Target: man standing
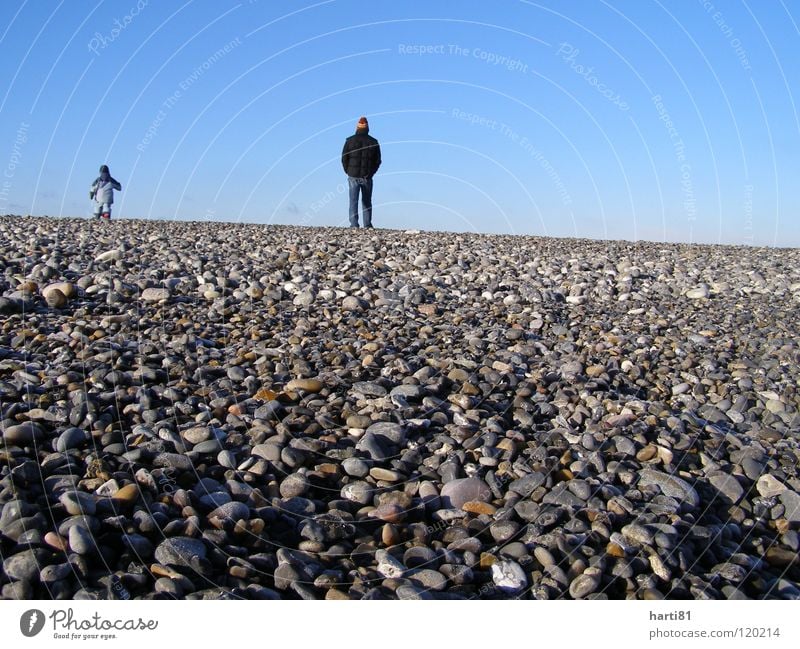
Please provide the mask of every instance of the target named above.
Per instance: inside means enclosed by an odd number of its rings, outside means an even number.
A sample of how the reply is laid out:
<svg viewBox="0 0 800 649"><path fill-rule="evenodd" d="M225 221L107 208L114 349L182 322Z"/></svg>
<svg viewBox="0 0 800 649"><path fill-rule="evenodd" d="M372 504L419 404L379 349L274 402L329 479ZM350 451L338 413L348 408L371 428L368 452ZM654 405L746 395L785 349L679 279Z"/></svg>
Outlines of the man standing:
<svg viewBox="0 0 800 649"><path fill-rule="evenodd" d="M373 177L382 163L379 142L369 134L369 126L366 117L361 116L357 124L356 133L346 139L342 153L342 163L344 170L348 177L349 191L349 218L351 227L359 228L358 200L360 191L363 207L363 220L365 228L372 228L372 201Z"/></svg>

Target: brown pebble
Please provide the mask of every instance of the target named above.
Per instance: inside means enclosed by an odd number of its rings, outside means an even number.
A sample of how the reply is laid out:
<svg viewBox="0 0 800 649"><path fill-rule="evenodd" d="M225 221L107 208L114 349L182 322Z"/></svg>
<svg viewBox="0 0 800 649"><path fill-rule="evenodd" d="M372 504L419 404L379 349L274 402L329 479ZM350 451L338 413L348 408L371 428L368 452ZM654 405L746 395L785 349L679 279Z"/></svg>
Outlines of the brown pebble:
<svg viewBox="0 0 800 649"><path fill-rule="evenodd" d="M49 308L60 309L66 306L68 300L64 293L58 289L51 289L46 295L45 300Z"/></svg>
<svg viewBox="0 0 800 649"><path fill-rule="evenodd" d="M649 444L637 452L636 457L637 460L642 462L650 460L654 458L658 454L658 450L656 446Z"/></svg>
<svg viewBox="0 0 800 649"><path fill-rule="evenodd" d="M235 578L244 579L250 577L252 573L252 570L244 566L234 565L229 568L228 572L231 576Z"/></svg>
<svg viewBox="0 0 800 649"><path fill-rule="evenodd" d="M498 510L491 504L479 501L467 501L461 507L463 511L476 514L493 515Z"/></svg>
<svg viewBox="0 0 800 649"><path fill-rule="evenodd" d="M496 448L512 453L516 452L516 443L512 440L507 438L503 438L496 443Z"/></svg>
<svg viewBox="0 0 800 649"><path fill-rule="evenodd" d="M611 542L606 545L606 552L611 556L619 558L625 558L626 554L624 549L616 543Z"/></svg>
<svg viewBox="0 0 800 649"><path fill-rule="evenodd" d="M46 543L55 549L59 551L66 551L67 547L67 541L57 533L50 531L45 534L44 539L45 543Z"/></svg>
<svg viewBox="0 0 800 649"><path fill-rule="evenodd" d="M350 598L346 593L342 591L335 588L332 588L326 591L325 598L327 600L349 600Z"/></svg>
<svg viewBox="0 0 800 649"><path fill-rule="evenodd" d="M663 600L664 596L661 592L657 590L652 588L647 588L642 593L642 600Z"/></svg>
<svg viewBox="0 0 800 649"><path fill-rule="evenodd" d="M785 568L798 563L798 554L790 550L781 547L773 546L768 548L765 555L766 562L775 567Z"/></svg>
<svg viewBox="0 0 800 649"><path fill-rule="evenodd" d="M270 401L274 400L278 397L278 393L266 388L263 388L257 392L254 396L255 399L263 401Z"/></svg>
<svg viewBox="0 0 800 649"><path fill-rule="evenodd" d="M432 316L436 315L438 310L436 305L432 304L420 304L418 307L418 311L423 314L428 316Z"/></svg>
<svg viewBox="0 0 800 649"><path fill-rule="evenodd" d="M131 504L135 502L139 499L141 492L139 486L136 484L131 483L123 486L112 495L112 499L117 502L125 504Z"/></svg>
<svg viewBox="0 0 800 649"><path fill-rule="evenodd" d="M159 564L151 564L150 571L154 576L172 578L178 578L182 576L177 572L166 566Z"/></svg>
<svg viewBox="0 0 800 649"><path fill-rule="evenodd" d="M376 480L381 480L391 482L395 482L404 479L404 475L396 471L379 467L374 467L369 471L370 476Z"/></svg>
<svg viewBox="0 0 800 649"><path fill-rule="evenodd" d="M386 503L380 505L371 511L369 512L369 516L390 523L400 523L406 518L405 510L400 505L393 503Z"/></svg>
<svg viewBox="0 0 800 649"><path fill-rule="evenodd" d="M498 560L495 556L489 553L483 552L480 556L479 564L481 568L490 568Z"/></svg>
<svg viewBox="0 0 800 649"><path fill-rule="evenodd" d="M784 534L790 530L791 526L790 522L784 518L780 518L770 522L772 525L774 522L774 527L780 534Z"/></svg>
<svg viewBox="0 0 800 649"><path fill-rule="evenodd" d="M326 463L318 465L318 466L314 469L324 475L337 476L340 474L340 468L338 464L330 463Z"/></svg>
<svg viewBox="0 0 800 649"><path fill-rule="evenodd" d="M381 537L382 543L386 546L392 546L400 543L401 539L398 529L390 523L386 523L381 530Z"/></svg>
<svg viewBox="0 0 800 649"><path fill-rule="evenodd" d="M286 391L296 391L301 390L305 392L314 393L320 392L324 386L320 380L316 379L295 379L290 381L286 386Z"/></svg>

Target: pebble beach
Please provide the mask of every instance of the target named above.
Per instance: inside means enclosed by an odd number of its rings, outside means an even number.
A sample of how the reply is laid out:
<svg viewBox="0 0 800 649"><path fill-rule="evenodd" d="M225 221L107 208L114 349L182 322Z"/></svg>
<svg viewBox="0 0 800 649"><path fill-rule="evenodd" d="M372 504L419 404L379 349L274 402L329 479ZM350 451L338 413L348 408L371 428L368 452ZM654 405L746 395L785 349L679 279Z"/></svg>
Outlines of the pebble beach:
<svg viewBox="0 0 800 649"><path fill-rule="evenodd" d="M66 219L0 216L0 595L4 599L296 599L323 600L800 599L800 396L800 250L429 232L195 222Z"/></svg>

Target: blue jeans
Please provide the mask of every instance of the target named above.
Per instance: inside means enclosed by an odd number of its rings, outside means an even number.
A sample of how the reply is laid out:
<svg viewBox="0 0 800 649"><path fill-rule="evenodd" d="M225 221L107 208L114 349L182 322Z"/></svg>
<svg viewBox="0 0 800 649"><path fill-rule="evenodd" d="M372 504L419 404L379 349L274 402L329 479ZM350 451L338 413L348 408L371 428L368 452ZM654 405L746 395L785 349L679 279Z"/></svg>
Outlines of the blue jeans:
<svg viewBox="0 0 800 649"><path fill-rule="evenodd" d="M363 208L363 217L364 227L372 227L372 196L373 182L372 178L362 178L348 177L349 191L349 219L351 227L359 227L358 199L360 191Z"/></svg>

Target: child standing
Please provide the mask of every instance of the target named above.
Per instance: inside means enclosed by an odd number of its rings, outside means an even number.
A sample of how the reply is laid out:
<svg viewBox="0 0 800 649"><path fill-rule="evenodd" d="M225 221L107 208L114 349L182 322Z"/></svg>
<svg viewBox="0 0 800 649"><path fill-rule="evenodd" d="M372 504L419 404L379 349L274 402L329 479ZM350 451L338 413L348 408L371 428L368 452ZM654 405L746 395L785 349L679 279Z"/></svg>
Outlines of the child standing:
<svg viewBox="0 0 800 649"><path fill-rule="evenodd" d="M90 198L95 201L94 214L95 218L101 218L110 219L111 211L111 206L113 203L113 190L121 191L121 186L119 182L110 176L108 165L102 165L100 168L100 175L94 182L91 187L89 194Z"/></svg>

